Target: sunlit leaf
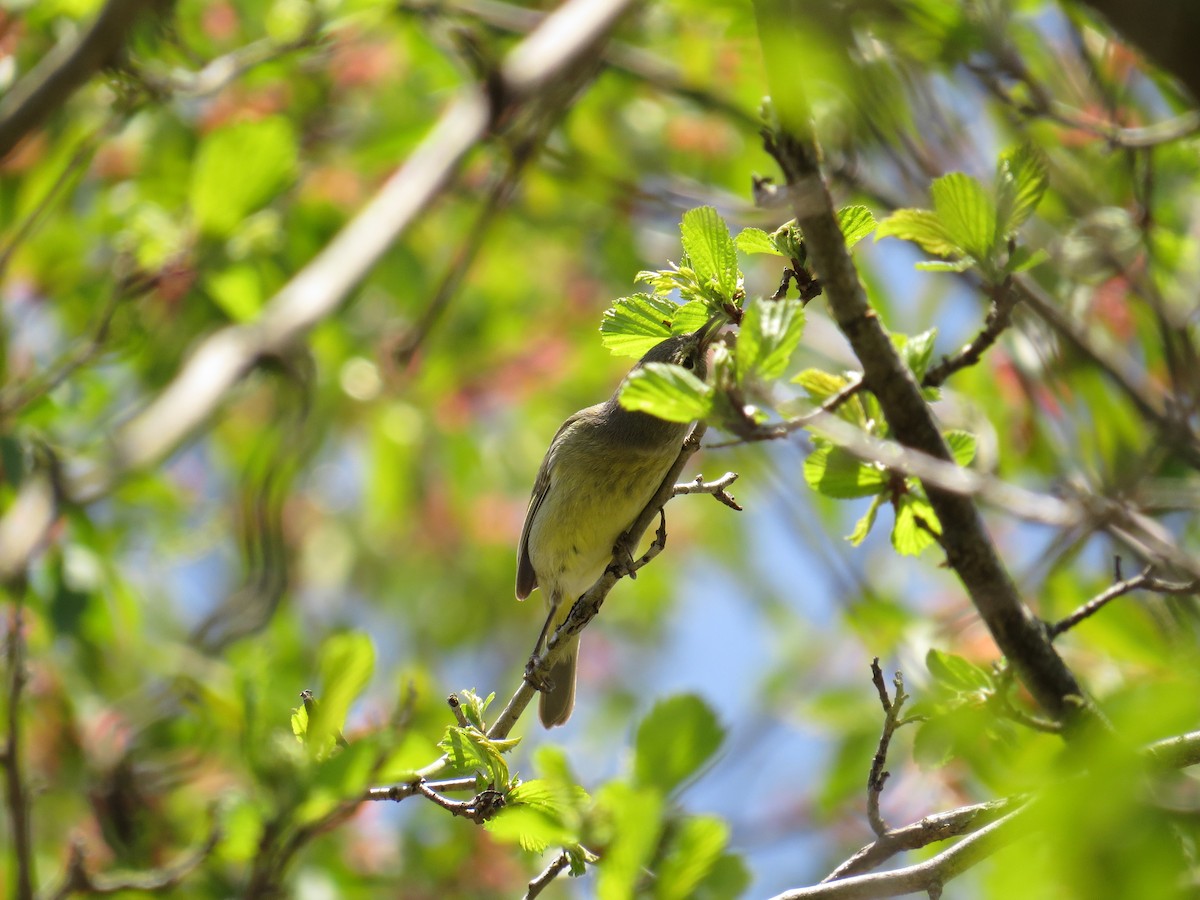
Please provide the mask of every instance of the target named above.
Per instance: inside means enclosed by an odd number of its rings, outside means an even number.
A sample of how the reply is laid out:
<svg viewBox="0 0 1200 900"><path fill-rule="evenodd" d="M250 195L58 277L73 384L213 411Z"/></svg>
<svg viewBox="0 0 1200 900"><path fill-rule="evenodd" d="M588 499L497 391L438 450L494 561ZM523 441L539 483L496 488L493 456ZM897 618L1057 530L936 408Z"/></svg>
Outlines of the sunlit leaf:
<svg viewBox="0 0 1200 900"><path fill-rule="evenodd" d="M666 421L687 422L706 417L712 408L713 388L699 379L691 372L678 365L653 362L640 367L630 374L621 392L620 403L626 409L644 412Z"/></svg>
<svg viewBox="0 0 1200 900"><path fill-rule="evenodd" d="M805 460L804 475L806 481L812 489L826 496L842 499L871 496L879 493L887 487L888 474L876 465L862 462L842 448L825 444L814 449Z"/></svg>
<svg viewBox="0 0 1200 900"><path fill-rule="evenodd" d="M738 284L738 266L735 246L726 225L714 208L705 206L690 210L684 213L681 224L682 245L701 283L713 282L723 297L731 301Z"/></svg>
<svg viewBox="0 0 1200 900"><path fill-rule="evenodd" d="M991 198L976 180L962 173L955 172L935 179L930 188L937 216L950 239L972 256L981 261L989 258L992 251L996 230L996 208Z"/></svg>
<svg viewBox="0 0 1200 900"><path fill-rule="evenodd" d="M799 299L786 298L779 300L758 300L747 307L739 332L736 353L736 368L739 381L743 380L751 373L767 381L780 377L786 368L802 336L805 322L803 305Z"/></svg>
<svg viewBox="0 0 1200 900"><path fill-rule="evenodd" d="M852 247L876 229L876 218L866 206L857 205L844 207L838 211L838 222L848 249Z"/></svg>
<svg viewBox="0 0 1200 900"><path fill-rule="evenodd" d="M657 702L639 725L636 736L634 769L638 784L657 786L665 795L706 762L719 747L724 737L724 731L712 710L696 695L680 695Z"/></svg>

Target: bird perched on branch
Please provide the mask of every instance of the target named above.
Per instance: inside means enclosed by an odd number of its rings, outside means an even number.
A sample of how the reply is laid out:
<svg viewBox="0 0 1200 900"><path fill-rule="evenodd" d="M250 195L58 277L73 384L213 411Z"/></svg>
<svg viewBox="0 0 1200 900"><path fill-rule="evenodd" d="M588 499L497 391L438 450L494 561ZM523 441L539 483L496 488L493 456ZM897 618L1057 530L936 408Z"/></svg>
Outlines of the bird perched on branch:
<svg viewBox="0 0 1200 900"><path fill-rule="evenodd" d="M666 421L643 412L627 410L619 404L620 387L606 402L576 412L558 429L537 474L520 539L516 583L516 597L523 600L540 585L550 611L535 650L539 652L566 618L574 602L603 574L614 553L615 546L656 493L680 451L691 424ZM652 362L681 365L702 380L706 375L706 351L722 319L715 317L695 332L669 337L648 351L632 370ZM539 717L546 728L565 723L573 711L579 636L574 635L564 656L553 665L539 704Z"/></svg>

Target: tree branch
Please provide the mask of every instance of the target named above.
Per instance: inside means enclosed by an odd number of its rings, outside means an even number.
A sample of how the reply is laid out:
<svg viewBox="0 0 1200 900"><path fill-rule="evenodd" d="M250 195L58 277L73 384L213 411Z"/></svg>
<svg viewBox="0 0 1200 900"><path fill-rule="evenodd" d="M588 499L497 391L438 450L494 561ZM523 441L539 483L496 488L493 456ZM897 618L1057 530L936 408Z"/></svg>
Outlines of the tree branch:
<svg viewBox="0 0 1200 900"><path fill-rule="evenodd" d="M137 19L150 8L158 4L159 0L108 0L89 29L75 41L58 45L0 99L0 159L6 156L25 135L40 125L45 118L65 103L69 97L101 68L114 62Z"/></svg>
<svg viewBox="0 0 1200 900"><path fill-rule="evenodd" d="M952 459L919 387L871 307L848 252L818 163L819 153L807 129L808 113L795 72L788 70L777 52L780 28L796 27L786 14L772 15L773 0L762 0L757 7L772 95L791 104L778 106L784 118L779 131L766 133L766 147L782 168L793 199L793 210L835 321L862 364L866 386L877 397L890 428L901 444L947 463ZM1072 722L1096 718L1094 708L1082 701L1083 691L1053 646L1040 622L1023 603L1011 577L1003 565L972 499L930 484L926 491L942 526L947 561L961 581L1002 652L1011 660L1033 695L1052 716Z"/></svg>
<svg viewBox="0 0 1200 900"><path fill-rule="evenodd" d="M558 875L570 866L570 857L566 851L561 851L541 873L529 882L528 888L523 900L531 900L541 894Z"/></svg>
<svg viewBox="0 0 1200 900"><path fill-rule="evenodd" d="M24 630L25 590L23 584L14 588L15 600L9 612L6 646L7 668L7 732L4 743L3 759L5 774L5 795L12 840L13 889L16 900L32 900L35 877L29 790L23 772L21 720L22 716L22 695L26 683Z"/></svg>
<svg viewBox="0 0 1200 900"><path fill-rule="evenodd" d="M1139 589L1143 589L1165 594L1183 595L1197 593L1200 589L1200 580L1195 579L1185 582L1172 582L1161 579L1152 574L1153 566L1146 566L1138 575L1119 581L1065 617L1049 626L1050 638L1055 638L1096 613L1113 600Z"/></svg>
<svg viewBox="0 0 1200 900"><path fill-rule="evenodd" d="M89 504L107 494L126 473L157 463L204 424L232 390L262 358L280 354L337 311L378 260L444 190L471 149L483 139L498 116L541 103L582 67L632 0L568 0L507 55L491 87L472 85L460 93L416 150L358 214L268 302L257 321L225 327L203 340L171 381L151 402L111 436L107 458L63 484L66 500ZM21 553L0 547L0 579L21 570L52 524L57 509L54 504L34 510L40 515L21 514ZM28 506L25 486L0 524L0 535L17 526L11 518Z"/></svg>

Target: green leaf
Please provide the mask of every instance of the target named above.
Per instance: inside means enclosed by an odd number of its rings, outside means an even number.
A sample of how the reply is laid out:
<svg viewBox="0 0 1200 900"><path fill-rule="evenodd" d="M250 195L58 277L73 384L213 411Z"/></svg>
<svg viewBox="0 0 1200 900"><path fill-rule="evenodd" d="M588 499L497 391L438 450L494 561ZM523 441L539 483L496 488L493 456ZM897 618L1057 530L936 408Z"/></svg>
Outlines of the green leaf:
<svg viewBox="0 0 1200 900"><path fill-rule="evenodd" d="M769 234L758 228L749 227L742 230L735 239L736 248L747 254L767 254L783 256Z"/></svg>
<svg viewBox="0 0 1200 900"><path fill-rule="evenodd" d="M735 246L726 225L714 208L706 206L690 210L684 213L681 224L682 245L701 283L713 283L723 298L731 302L738 285L738 266Z"/></svg>
<svg viewBox="0 0 1200 900"><path fill-rule="evenodd" d="M891 537L893 546L900 555L916 556L937 543L925 526L940 535L941 529L935 512L927 499L910 492L899 496L896 501L895 520Z"/></svg>
<svg viewBox="0 0 1200 900"><path fill-rule="evenodd" d="M273 116L250 122L240 122L210 133L200 144L192 171L190 199L197 226L203 234L219 238L229 236L244 218L267 203L296 176L298 154L296 138L291 125L282 117Z"/></svg>
<svg viewBox="0 0 1200 900"><path fill-rule="evenodd" d="M604 786L597 798L598 806L606 813L611 825L612 839L605 852L604 865L598 868L596 893L599 900L627 900L636 894L635 887L643 877L643 870L652 858L663 826L663 802L661 794L653 788L635 788L623 782L615 781Z"/></svg>
<svg viewBox="0 0 1200 900"><path fill-rule="evenodd" d="M866 512L857 522L853 531L845 538L854 546L859 546L869 533L875 522L878 511L887 498L882 493L876 495L872 500Z"/></svg>
<svg viewBox="0 0 1200 900"><path fill-rule="evenodd" d="M893 339L898 343L902 358L906 365L913 373L919 383L923 378L932 358L937 331L935 327L919 334L910 336L893 335ZM899 342L897 338L905 338Z"/></svg>
<svg viewBox="0 0 1200 900"><path fill-rule="evenodd" d="M695 300L678 307L675 313L671 328L672 334L682 334L696 331L706 324L713 314L705 303L701 301Z"/></svg>
<svg viewBox="0 0 1200 900"><path fill-rule="evenodd" d="M625 409L644 412L667 421L684 423L703 418L711 412L714 390L689 371L678 365L654 362L640 367L630 373L621 391L620 402Z"/></svg>
<svg viewBox="0 0 1200 900"><path fill-rule="evenodd" d="M1018 246L1011 253L1005 267L1006 272L1014 274L1030 270L1050 258L1046 250L1039 248L1034 251L1022 246Z"/></svg>
<svg viewBox="0 0 1200 900"><path fill-rule="evenodd" d="M875 232L875 240L890 236L915 243L927 252L943 257L960 256L964 253L963 249L951 236L935 212L922 209L899 209L879 223Z"/></svg>
<svg viewBox="0 0 1200 900"><path fill-rule="evenodd" d="M642 293L618 299L613 306L604 313L600 327L602 344L615 355L637 358L672 334L672 326L681 308L674 301Z"/></svg>
<svg viewBox="0 0 1200 900"><path fill-rule="evenodd" d="M455 771L465 773L484 772L485 783L494 786L498 791L507 789L510 779L508 765L502 754L517 744L517 739L493 741L474 727L448 726L445 734L438 746L448 757Z"/></svg>
<svg viewBox="0 0 1200 900"><path fill-rule="evenodd" d="M954 273L966 271L976 263L973 257L967 256L954 261L934 260L920 261L914 264L914 268L920 271L941 272L950 272Z"/></svg>
<svg viewBox="0 0 1200 900"><path fill-rule="evenodd" d="M708 874L720 857L729 839L729 826L722 820L713 816L693 816L684 820L674 832L668 849L657 869L657 878L654 883L654 897L660 900L689 900L693 895L695 888Z"/></svg>
<svg viewBox="0 0 1200 900"><path fill-rule="evenodd" d="M264 298L261 281L257 270L249 264L236 264L225 269L214 272L206 277L205 282L209 293L216 305L235 322L247 322L256 318L262 307Z"/></svg>
<svg viewBox="0 0 1200 900"><path fill-rule="evenodd" d="M758 300L747 308L739 330L736 354L736 373L740 383L752 372L768 382L783 374L802 336L805 322L803 305L799 299L786 298L779 300Z"/></svg>
<svg viewBox="0 0 1200 900"><path fill-rule="evenodd" d="M935 179L931 186L931 193L938 218L952 240L978 261L990 259L996 233L996 209L992 200L979 182L963 173L954 172Z"/></svg>
<svg viewBox="0 0 1200 900"><path fill-rule="evenodd" d="M323 644L318 653L318 666L322 687L315 716L309 727L310 740L320 742L341 732L350 706L366 686L373 672L374 650L369 636L358 631L332 635ZM316 743L317 749L321 749L320 743Z"/></svg>
<svg viewBox="0 0 1200 900"><path fill-rule="evenodd" d="M944 434L944 438L956 464L962 467L968 466L975 457L977 442L974 434L961 430L952 430Z"/></svg>
<svg viewBox="0 0 1200 900"><path fill-rule="evenodd" d="M990 690L993 686L993 679L987 671L962 657L930 648L927 653L925 661L927 668L934 679L953 690L968 692L978 690Z"/></svg>
<svg viewBox="0 0 1200 900"><path fill-rule="evenodd" d="M996 179L996 189L998 200L996 234L1002 238L1013 232L1031 216L1043 197L1048 186L1048 173L1044 157L1030 145L1024 144L1002 153L999 161Z"/></svg>
<svg viewBox="0 0 1200 900"><path fill-rule="evenodd" d="M742 858L738 855L726 853L721 855L715 862L708 873L694 891L690 900L728 900L745 895L752 881L752 876Z"/></svg>
<svg viewBox="0 0 1200 900"><path fill-rule="evenodd" d="M576 842L578 838L563 823L561 819L554 811L543 804L514 801L511 793L507 805L493 818L487 821L484 826L493 836L503 841L517 844L526 851L537 853L543 852L550 846Z"/></svg>
<svg viewBox="0 0 1200 900"><path fill-rule="evenodd" d="M851 378L843 375L837 375L816 369L806 369L793 378L791 382L801 384L809 398L818 407L848 386ZM865 428L866 421L861 404L852 398L838 406L835 414L847 421Z"/></svg>
<svg viewBox="0 0 1200 900"><path fill-rule="evenodd" d="M838 221L848 249L875 230L876 226L876 219L867 207L859 205L845 207L838 211Z"/></svg>
<svg viewBox="0 0 1200 900"><path fill-rule="evenodd" d="M888 474L876 465L862 462L842 448L822 443L804 461L804 478L812 489L823 495L840 499L846 499L876 495L883 491L888 485Z"/></svg>
<svg viewBox="0 0 1200 900"><path fill-rule="evenodd" d="M640 785L653 785L666 794L691 775L715 753L724 739L724 731L710 707L696 695L678 695L656 703L639 725L635 743L635 782Z"/></svg>

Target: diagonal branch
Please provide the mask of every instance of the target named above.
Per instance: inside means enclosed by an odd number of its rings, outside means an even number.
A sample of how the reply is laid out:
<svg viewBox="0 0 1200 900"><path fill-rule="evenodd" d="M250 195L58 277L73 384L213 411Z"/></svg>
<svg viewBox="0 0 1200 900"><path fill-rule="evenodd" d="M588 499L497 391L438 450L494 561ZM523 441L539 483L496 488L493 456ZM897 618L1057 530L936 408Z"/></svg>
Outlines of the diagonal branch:
<svg viewBox="0 0 1200 900"><path fill-rule="evenodd" d="M0 159L6 156L24 136L40 125L49 114L63 105L69 97L101 68L114 62L137 19L148 10L158 4L160 0L109 0L88 30L75 41L58 45L0 99Z"/></svg>
<svg viewBox="0 0 1200 900"><path fill-rule="evenodd" d="M332 241L270 300L257 320L220 329L202 341L173 379L147 406L111 436L107 458L60 486L68 502L90 503L106 495L126 473L157 463L205 424L233 389L264 358L281 353L338 310L379 259L442 193L465 159L499 117L547 102L565 84L586 76L599 44L633 0L568 0L507 55L492 84L465 87L406 162ZM21 494L0 524L0 535L20 525L23 553L0 551L0 579L20 571L49 529L58 511L55 504L37 506L37 516L24 515L19 524L9 520L23 506Z"/></svg>
<svg viewBox="0 0 1200 900"><path fill-rule="evenodd" d="M765 134L767 149L780 164L793 199L793 209L832 315L863 366L865 384L878 399L889 427L901 444L950 463L951 456L918 385L903 361L869 302L844 241L818 161L820 153L807 129L806 101L798 94L802 80L777 51L788 30L796 27L778 0L760 0L757 6L771 93L791 105L778 107L788 116L778 131ZM1083 691L1054 648L1042 624L1024 604L983 523L975 503L968 497L929 484L926 491L942 526L947 561L961 581L1002 652L1011 659L1031 693L1052 716L1071 722L1097 718L1093 708L1082 702Z"/></svg>

